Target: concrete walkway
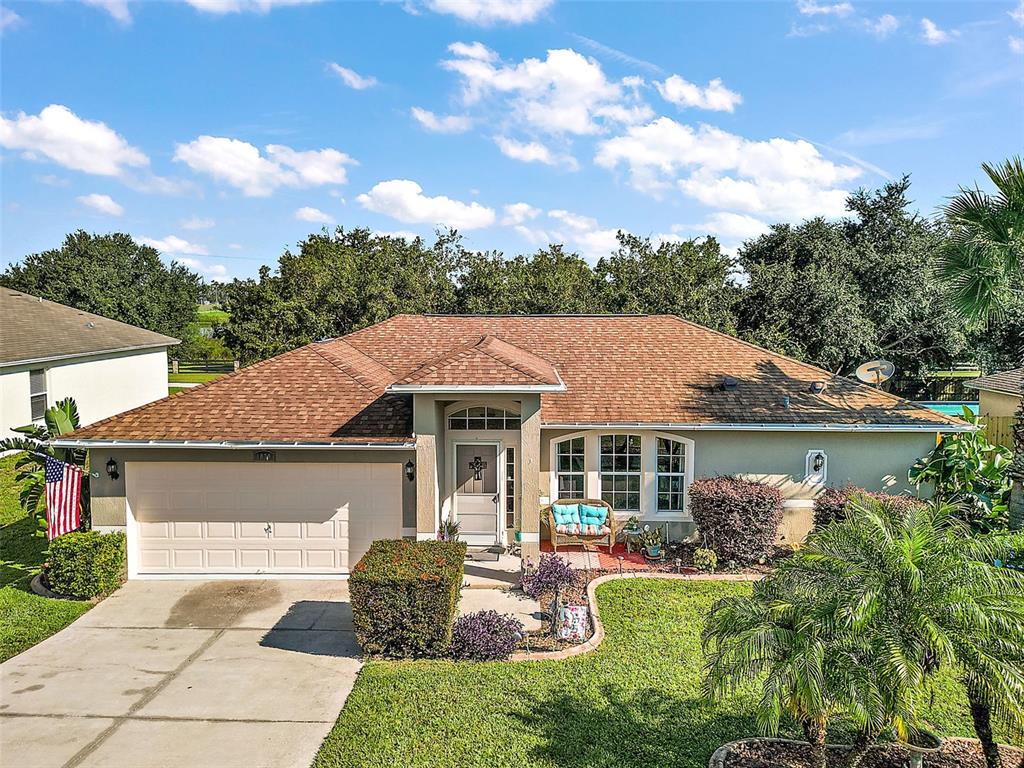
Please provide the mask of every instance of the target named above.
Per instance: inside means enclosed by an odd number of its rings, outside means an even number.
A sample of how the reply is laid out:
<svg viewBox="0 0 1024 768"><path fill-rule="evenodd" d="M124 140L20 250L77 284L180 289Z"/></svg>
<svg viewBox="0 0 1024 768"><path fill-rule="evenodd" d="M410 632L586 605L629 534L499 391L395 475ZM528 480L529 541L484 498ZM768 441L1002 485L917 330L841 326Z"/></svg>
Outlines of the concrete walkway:
<svg viewBox="0 0 1024 768"><path fill-rule="evenodd" d="M345 581L132 581L66 629L0 666L0 764L22 768L83 767L307 768L344 705L360 666Z"/></svg>

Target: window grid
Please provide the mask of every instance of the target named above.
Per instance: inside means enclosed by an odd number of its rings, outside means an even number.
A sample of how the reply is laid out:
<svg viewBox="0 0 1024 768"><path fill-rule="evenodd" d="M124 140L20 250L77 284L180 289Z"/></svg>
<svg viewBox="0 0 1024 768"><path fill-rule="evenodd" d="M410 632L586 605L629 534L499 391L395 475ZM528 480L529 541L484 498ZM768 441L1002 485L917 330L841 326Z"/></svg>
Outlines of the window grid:
<svg viewBox="0 0 1024 768"><path fill-rule="evenodd" d="M448 428L460 430L464 429L477 430L520 430L520 415L503 409L483 406L474 406L454 412L448 416Z"/></svg>
<svg viewBox="0 0 1024 768"><path fill-rule="evenodd" d="M641 449L641 439L640 435L618 434L607 434L600 437L600 470L601 498L617 512L639 513L641 509L642 464Z"/></svg>
<svg viewBox="0 0 1024 768"><path fill-rule="evenodd" d="M583 437L579 437L563 441L556 444L556 468L558 499L580 499L585 498L585 441Z"/></svg>
<svg viewBox="0 0 1024 768"><path fill-rule="evenodd" d="M657 438L657 512L662 513L684 513L686 486L685 480L686 466L686 448L684 442L663 438Z"/></svg>
<svg viewBox="0 0 1024 768"><path fill-rule="evenodd" d="M46 373L44 369L30 370L30 400L31 418L34 422L43 420L47 406Z"/></svg>
<svg viewBox="0 0 1024 768"><path fill-rule="evenodd" d="M515 447L506 447L505 505L506 511L506 528L514 528L516 524L515 521Z"/></svg>

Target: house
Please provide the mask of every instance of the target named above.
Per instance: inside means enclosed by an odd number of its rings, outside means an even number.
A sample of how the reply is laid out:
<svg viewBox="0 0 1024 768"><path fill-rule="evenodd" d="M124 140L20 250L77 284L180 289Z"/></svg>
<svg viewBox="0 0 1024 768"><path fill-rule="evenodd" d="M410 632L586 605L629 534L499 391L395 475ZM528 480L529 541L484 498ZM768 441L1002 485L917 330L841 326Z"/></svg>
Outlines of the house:
<svg viewBox="0 0 1024 768"><path fill-rule="evenodd" d="M604 497L622 519L635 515L680 535L693 529L687 506L688 487L694 477L734 473L777 485L788 500L782 535L791 540L807 532L813 499L825 486L852 483L874 490L904 491L911 463L934 447L938 433L970 430L970 426L892 395L672 316L457 316L401 315L343 337L309 344L227 376L79 430L56 444L91 448L93 466L113 469L92 478L92 516L95 527L127 530L131 577L220 576L267 574L343 576L375 539L385 537L434 538L441 519L458 519L463 537L474 546L494 545L519 530L525 556L537 553L541 534L541 505L560 497Z"/></svg>
<svg viewBox="0 0 1024 768"><path fill-rule="evenodd" d="M176 339L0 286L0 438L16 436L12 429L42 420L46 409L65 397L75 398L83 425L95 422L126 410L167 396L167 348L180 342Z"/></svg>
<svg viewBox="0 0 1024 768"><path fill-rule="evenodd" d="M1024 367L981 377L967 382L965 386L979 391L979 415L983 417L1013 417L1024 394Z"/></svg>

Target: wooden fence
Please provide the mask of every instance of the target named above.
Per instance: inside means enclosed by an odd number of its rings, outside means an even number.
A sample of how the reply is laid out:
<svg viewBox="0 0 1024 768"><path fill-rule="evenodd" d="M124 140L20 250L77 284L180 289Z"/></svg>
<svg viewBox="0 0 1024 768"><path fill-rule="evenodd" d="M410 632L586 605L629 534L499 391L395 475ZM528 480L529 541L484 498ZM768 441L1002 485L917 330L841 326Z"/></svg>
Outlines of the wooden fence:
<svg viewBox="0 0 1024 768"><path fill-rule="evenodd" d="M980 421L986 425L986 436L991 443L1002 445L1012 450L1013 448L1013 430L1014 416L982 416Z"/></svg>
<svg viewBox="0 0 1024 768"><path fill-rule="evenodd" d="M169 371L171 374L200 373L229 373L239 369L239 361L235 360L179 360L173 359L169 361Z"/></svg>

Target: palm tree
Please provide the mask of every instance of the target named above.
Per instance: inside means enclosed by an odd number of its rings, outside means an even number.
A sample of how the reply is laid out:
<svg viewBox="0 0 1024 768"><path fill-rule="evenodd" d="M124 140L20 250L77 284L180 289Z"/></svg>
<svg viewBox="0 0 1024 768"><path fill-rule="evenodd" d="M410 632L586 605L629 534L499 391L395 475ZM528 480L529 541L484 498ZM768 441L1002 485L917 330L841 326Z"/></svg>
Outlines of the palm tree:
<svg viewBox="0 0 1024 768"><path fill-rule="evenodd" d="M996 189L993 195L976 188L964 188L944 206L944 213L951 230L949 241L939 254L938 274L949 285L954 306L970 323L981 324L1007 307L1014 293L1020 294L1024 285L1024 162L1018 155L997 165L983 164L982 168ZM1010 503L1011 527L1024 528L1024 388L1017 411L1013 435L1015 457L1010 472L1014 482ZM1020 364L1024 367L1024 346L1017 351Z"/></svg>
<svg viewBox="0 0 1024 768"><path fill-rule="evenodd" d="M975 727L989 768L1001 768L999 753L992 734L992 716L1013 728L1024 726L1024 573L994 565L1024 548L1024 534L1001 532L972 536L953 506L936 504L888 511L877 501L864 497L854 500L849 517L812 535L802 552L779 565L779 578L806 585L835 600L836 633L852 633L873 649L868 655L882 679L907 682L908 689L920 688L921 676L945 667L957 670L964 682Z"/></svg>
<svg viewBox="0 0 1024 768"><path fill-rule="evenodd" d="M39 520L41 526L45 526L44 492L45 488L44 470L46 457L51 456L70 464L86 467L87 451L75 448L57 449L48 444L50 440L72 432L81 425L75 400L69 397L60 401L45 411L43 425L33 424L13 429L26 437L0 439L0 452L21 450L22 454L15 463L17 471L15 479L21 485L20 502L24 509ZM88 520L89 502L89 483L83 483L81 501L84 523Z"/></svg>

